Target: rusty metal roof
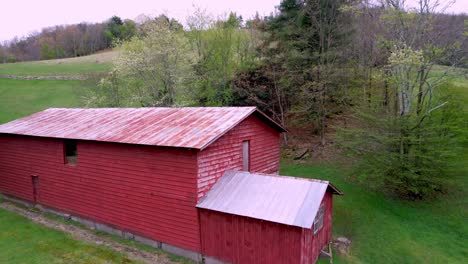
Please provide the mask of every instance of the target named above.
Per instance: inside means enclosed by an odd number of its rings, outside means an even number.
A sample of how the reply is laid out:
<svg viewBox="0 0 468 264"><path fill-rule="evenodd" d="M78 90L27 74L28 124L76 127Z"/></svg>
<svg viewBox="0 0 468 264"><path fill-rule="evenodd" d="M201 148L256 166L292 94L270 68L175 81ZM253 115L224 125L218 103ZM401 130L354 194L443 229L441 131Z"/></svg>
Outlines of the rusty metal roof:
<svg viewBox="0 0 468 264"><path fill-rule="evenodd" d="M227 171L199 202L196 207L237 215L260 219L283 224L307 228L311 228L315 217L325 193L328 187L333 193L342 194L340 191L326 181L274 175L258 174L241 171Z"/></svg>
<svg viewBox="0 0 468 264"><path fill-rule="evenodd" d="M72 139L88 140L123 143L203 149L250 115L254 114L280 132L284 132L285 130L254 107L195 107L167 108L87 108L83 109L51 108L35 114L0 125L0 133L16 134L33 136Z"/></svg>

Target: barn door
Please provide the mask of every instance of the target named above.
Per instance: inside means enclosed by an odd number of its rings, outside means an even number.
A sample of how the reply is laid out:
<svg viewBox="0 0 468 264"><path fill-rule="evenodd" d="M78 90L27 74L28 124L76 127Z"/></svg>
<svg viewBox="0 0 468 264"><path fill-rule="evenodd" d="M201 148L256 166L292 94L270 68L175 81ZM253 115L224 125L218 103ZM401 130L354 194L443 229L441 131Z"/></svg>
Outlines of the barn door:
<svg viewBox="0 0 468 264"><path fill-rule="evenodd" d="M39 198L39 179L37 175L33 175L32 178L33 194L33 199L34 203L37 203Z"/></svg>

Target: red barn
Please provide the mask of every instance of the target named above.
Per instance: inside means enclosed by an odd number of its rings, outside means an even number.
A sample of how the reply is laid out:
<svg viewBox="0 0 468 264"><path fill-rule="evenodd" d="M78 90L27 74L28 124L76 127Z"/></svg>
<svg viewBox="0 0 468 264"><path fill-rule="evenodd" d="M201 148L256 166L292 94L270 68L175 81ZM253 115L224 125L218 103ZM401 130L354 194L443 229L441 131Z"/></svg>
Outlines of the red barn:
<svg viewBox="0 0 468 264"><path fill-rule="evenodd" d="M123 108L79 109L50 109L4 124L0 126L0 192L9 197L40 205L46 210L67 216L97 229L140 241L200 261L207 255L207 262L215 260L244 263L267 262L267 256L256 255L254 259L248 257L252 249L261 248L273 262L280 262L293 252L298 255L287 260L299 263L309 263L315 260L323 246L331 240L331 194L340 192L327 183L274 176L229 172L227 171L246 171L275 174L279 170L280 147L280 134L286 130L253 107L221 107L207 108L190 108ZM240 202L221 207L217 204L229 193L218 192L229 178L238 179L259 180L252 185L244 183L243 193L232 190L230 198ZM322 231L314 232L311 224L316 219L324 219ZM310 186L301 196L288 186ZM278 245L291 247L291 252L277 253ZM276 207L270 203L273 196L285 207ZM280 239L278 243L264 240L260 236ZM280 185L267 182L286 181ZM289 191L295 198L285 197ZM323 204L323 209L317 209L317 205ZM247 234L253 235L247 242ZM262 188L266 188L271 192L264 192Z"/></svg>

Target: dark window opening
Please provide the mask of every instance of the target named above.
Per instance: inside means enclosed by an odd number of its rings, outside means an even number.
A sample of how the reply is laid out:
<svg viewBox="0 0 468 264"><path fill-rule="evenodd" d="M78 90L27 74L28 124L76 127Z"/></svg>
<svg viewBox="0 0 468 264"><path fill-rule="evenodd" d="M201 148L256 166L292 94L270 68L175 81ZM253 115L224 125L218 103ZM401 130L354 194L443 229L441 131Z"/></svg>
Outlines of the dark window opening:
<svg viewBox="0 0 468 264"><path fill-rule="evenodd" d="M242 163L243 171L250 171L250 141L246 140L248 141L243 141L242 148Z"/></svg>
<svg viewBox="0 0 468 264"><path fill-rule="evenodd" d="M33 193L33 202L36 203L37 203L39 194L39 179L37 175L34 175L30 177L32 177Z"/></svg>
<svg viewBox="0 0 468 264"><path fill-rule="evenodd" d="M315 234L323 227L324 213L324 205L321 205L317 213L316 217L314 221L314 234Z"/></svg>
<svg viewBox="0 0 468 264"><path fill-rule="evenodd" d="M77 146L76 141L70 140L66 140L65 139L64 144L65 163L65 164L72 165L76 165L77 163Z"/></svg>

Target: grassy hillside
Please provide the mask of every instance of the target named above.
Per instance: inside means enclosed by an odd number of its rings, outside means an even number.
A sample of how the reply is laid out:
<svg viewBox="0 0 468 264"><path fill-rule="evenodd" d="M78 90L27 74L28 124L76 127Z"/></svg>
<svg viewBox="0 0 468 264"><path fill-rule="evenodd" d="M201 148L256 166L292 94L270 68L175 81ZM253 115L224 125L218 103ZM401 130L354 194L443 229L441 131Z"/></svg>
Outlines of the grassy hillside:
<svg viewBox="0 0 468 264"><path fill-rule="evenodd" d="M108 51L86 56L73 58L49 60L29 62L10 63L6 64L0 64L0 77L5 75L28 76L72 75L81 75L89 73L104 72L110 69L112 65L112 60L118 55L117 51Z"/></svg>
<svg viewBox="0 0 468 264"><path fill-rule="evenodd" d="M335 257L335 263L465 263L468 256L468 226L466 222L468 218L467 201L466 195L458 188L447 196L439 200L430 202L408 202L393 200L358 185L346 178L346 173L337 168L322 166L283 164L281 170L281 174L302 177L318 178L331 181L344 192L345 196L335 196L333 232L334 236L346 236L352 240L351 253L348 257Z"/></svg>
<svg viewBox="0 0 468 264"><path fill-rule="evenodd" d="M24 80L0 79L0 123L10 121L50 107L76 107L80 106L78 90L86 86L82 81L42 80Z"/></svg>
<svg viewBox="0 0 468 264"><path fill-rule="evenodd" d="M112 65L112 61L117 55L117 51L107 51L88 56L73 58L28 62L4 64L0 64L0 107L0 123L2 123L40 111L50 107L80 107L81 103L79 95L81 89L87 88L90 84L84 81L70 80L29 80L1 78L7 76L72 76L108 71Z"/></svg>

